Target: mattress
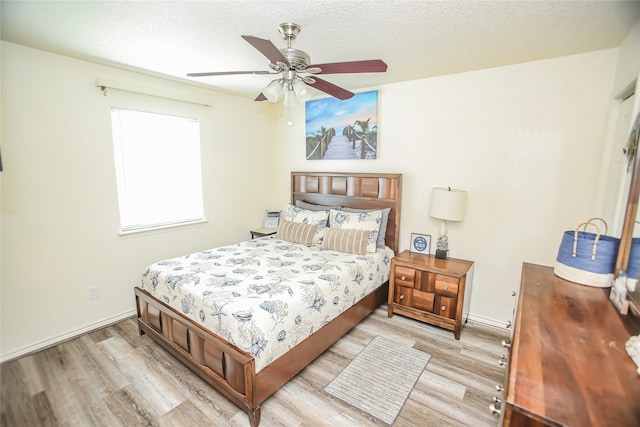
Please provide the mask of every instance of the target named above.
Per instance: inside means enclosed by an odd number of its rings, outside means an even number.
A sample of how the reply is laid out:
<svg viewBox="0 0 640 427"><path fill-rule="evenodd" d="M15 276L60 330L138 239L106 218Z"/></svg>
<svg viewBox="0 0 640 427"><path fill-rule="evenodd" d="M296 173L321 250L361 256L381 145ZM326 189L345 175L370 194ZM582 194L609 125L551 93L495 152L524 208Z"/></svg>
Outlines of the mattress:
<svg viewBox="0 0 640 427"><path fill-rule="evenodd" d="M394 254L391 248L377 249L376 253L356 255L330 250L323 250L319 245L310 247L270 237L264 237L232 245L208 250L162 261L150 265L143 273L141 287L168 305L254 357L257 372L322 327L389 279L390 261Z"/></svg>

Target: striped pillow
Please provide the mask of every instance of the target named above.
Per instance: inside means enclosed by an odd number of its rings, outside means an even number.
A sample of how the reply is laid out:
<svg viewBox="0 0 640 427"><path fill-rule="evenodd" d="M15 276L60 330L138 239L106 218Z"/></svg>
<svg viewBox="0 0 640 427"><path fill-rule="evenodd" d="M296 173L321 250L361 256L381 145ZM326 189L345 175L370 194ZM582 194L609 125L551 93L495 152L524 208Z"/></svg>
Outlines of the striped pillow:
<svg viewBox="0 0 640 427"><path fill-rule="evenodd" d="M308 224L288 221L281 218L276 237L282 240L303 244L310 247L317 229L316 224Z"/></svg>
<svg viewBox="0 0 640 427"><path fill-rule="evenodd" d="M369 230L346 229L330 228L326 228L322 248L332 250L354 254L365 255L367 252L367 247L370 234Z"/></svg>

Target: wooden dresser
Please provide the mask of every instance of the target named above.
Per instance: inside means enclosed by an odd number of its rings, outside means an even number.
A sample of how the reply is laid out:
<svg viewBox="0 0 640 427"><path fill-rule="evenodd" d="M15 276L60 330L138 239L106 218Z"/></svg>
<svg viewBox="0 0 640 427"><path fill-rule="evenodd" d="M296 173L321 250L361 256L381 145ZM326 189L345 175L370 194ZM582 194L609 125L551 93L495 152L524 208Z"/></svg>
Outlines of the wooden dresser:
<svg viewBox="0 0 640 427"><path fill-rule="evenodd" d="M474 262L451 258L446 260L438 259L433 256L404 251L392 259L389 285L388 306L388 317L392 317L394 313L406 316L454 331L454 337L459 340L462 326L468 314L468 303L471 284L471 271Z"/></svg>
<svg viewBox="0 0 640 427"><path fill-rule="evenodd" d="M524 263L522 278L508 364L506 395L501 410L506 426L640 426L640 377L636 372L636 366L625 351L625 343L630 336L640 334L640 325L634 317L620 315L608 299L609 289L595 288L572 283L555 276L551 267Z"/></svg>

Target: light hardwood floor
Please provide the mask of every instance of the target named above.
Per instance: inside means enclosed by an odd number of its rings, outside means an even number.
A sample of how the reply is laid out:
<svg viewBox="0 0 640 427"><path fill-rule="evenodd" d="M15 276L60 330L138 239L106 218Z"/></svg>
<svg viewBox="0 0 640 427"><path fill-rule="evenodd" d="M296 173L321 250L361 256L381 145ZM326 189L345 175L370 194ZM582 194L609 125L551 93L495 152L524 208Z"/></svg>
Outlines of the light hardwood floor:
<svg viewBox="0 0 640 427"><path fill-rule="evenodd" d="M50 348L0 365L1 397L1 423L2 427L19 426L249 426L247 416L146 336L139 336L135 319L131 318ZM499 343L508 333L469 323L462 331L461 340L456 342L451 332L396 315L388 320L386 306L382 306L278 391L263 404L261 426L379 426L383 423L325 393L323 389L377 334L415 347L433 356L393 426L495 426L498 420L488 412L495 385L503 381L504 369L497 364L503 349Z"/></svg>

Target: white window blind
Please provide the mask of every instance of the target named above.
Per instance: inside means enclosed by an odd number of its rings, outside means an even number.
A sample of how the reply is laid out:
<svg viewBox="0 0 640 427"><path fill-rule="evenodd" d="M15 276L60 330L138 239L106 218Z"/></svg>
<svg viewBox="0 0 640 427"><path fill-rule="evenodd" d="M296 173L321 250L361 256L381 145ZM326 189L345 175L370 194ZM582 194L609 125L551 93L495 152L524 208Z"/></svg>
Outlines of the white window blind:
<svg viewBox="0 0 640 427"><path fill-rule="evenodd" d="M122 231L140 230L203 220L202 186L199 123L197 119L113 108L111 111L118 195Z"/></svg>

